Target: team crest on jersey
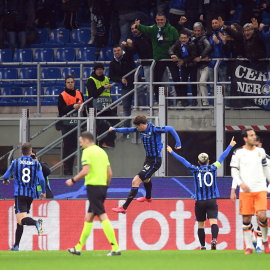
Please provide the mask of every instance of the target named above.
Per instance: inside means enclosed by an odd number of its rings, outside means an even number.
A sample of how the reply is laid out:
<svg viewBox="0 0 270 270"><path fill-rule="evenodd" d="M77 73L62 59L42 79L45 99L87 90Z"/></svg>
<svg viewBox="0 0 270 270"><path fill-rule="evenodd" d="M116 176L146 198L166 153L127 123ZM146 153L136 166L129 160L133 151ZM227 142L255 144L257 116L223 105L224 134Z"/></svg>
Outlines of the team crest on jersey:
<svg viewBox="0 0 270 270"><path fill-rule="evenodd" d="M143 133L142 134L143 136L149 138L151 137L151 132L147 133L149 134Z"/></svg>

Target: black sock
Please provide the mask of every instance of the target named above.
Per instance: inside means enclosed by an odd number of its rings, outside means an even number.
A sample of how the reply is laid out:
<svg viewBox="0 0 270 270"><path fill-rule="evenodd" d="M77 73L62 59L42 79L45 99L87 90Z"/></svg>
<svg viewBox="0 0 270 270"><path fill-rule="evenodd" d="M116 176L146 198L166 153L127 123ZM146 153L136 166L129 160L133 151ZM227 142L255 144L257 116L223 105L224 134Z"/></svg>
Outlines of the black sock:
<svg viewBox="0 0 270 270"><path fill-rule="evenodd" d="M217 239L218 234L219 230L219 229L217 224L213 224L211 225L212 239Z"/></svg>
<svg viewBox="0 0 270 270"><path fill-rule="evenodd" d="M15 242L14 246L19 246L20 241L23 233L23 225L21 225L17 223L17 227L15 235Z"/></svg>
<svg viewBox="0 0 270 270"><path fill-rule="evenodd" d="M151 199L151 195L152 185L151 179L148 183L144 182L144 186L146 191L146 199Z"/></svg>
<svg viewBox="0 0 270 270"><path fill-rule="evenodd" d="M204 228L198 228L198 235L201 246L205 246L205 232Z"/></svg>
<svg viewBox="0 0 270 270"><path fill-rule="evenodd" d="M124 205L123 206L124 209L127 209L129 205L135 197L136 196L138 191L138 187L132 187L127 199Z"/></svg>
<svg viewBox="0 0 270 270"><path fill-rule="evenodd" d="M37 221L29 217L26 217L21 220L22 225L32 226L36 226Z"/></svg>

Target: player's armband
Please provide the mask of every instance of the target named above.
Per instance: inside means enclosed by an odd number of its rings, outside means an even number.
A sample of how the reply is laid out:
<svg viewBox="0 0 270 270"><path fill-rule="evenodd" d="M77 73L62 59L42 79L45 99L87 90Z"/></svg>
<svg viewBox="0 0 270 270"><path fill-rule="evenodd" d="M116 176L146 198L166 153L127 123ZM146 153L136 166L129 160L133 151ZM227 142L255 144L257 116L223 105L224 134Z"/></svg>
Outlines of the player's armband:
<svg viewBox="0 0 270 270"><path fill-rule="evenodd" d="M265 157L262 161L262 165L265 166L267 166L267 159Z"/></svg>
<svg viewBox="0 0 270 270"><path fill-rule="evenodd" d="M213 163L218 169L221 165L222 164L218 161L217 161Z"/></svg>

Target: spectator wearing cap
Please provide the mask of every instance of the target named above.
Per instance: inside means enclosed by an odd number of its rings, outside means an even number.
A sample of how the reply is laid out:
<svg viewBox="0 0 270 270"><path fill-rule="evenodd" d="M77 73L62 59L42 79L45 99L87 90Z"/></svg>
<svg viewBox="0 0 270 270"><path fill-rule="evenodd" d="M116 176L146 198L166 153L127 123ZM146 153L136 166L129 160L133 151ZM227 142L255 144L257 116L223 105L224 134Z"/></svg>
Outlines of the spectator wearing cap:
<svg viewBox="0 0 270 270"><path fill-rule="evenodd" d="M88 108L96 108L97 112L101 111L107 107L112 103L111 93L111 89L112 85L111 85L108 77L104 75L104 67L102 63L95 63L94 70L91 75L87 80L87 99L93 98L93 100L88 103ZM114 126L117 122L116 120L102 120L97 120L97 135L100 135L107 131L110 126ZM115 148L115 132L110 132L107 136L99 141L99 146L106 148ZM109 108L102 113L98 116L116 116L116 112Z"/></svg>

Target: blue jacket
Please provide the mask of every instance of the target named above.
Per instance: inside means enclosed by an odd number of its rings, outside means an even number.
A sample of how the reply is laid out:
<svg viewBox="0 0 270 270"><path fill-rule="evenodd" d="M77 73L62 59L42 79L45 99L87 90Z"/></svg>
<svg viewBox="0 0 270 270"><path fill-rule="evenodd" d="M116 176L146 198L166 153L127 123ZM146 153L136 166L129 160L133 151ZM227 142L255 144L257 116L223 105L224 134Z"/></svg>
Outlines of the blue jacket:
<svg viewBox="0 0 270 270"><path fill-rule="evenodd" d="M186 0L171 0L169 6L169 8L177 9L181 10L185 10L185 6Z"/></svg>
<svg viewBox="0 0 270 270"><path fill-rule="evenodd" d="M225 53L224 49L224 45L222 41L219 36L219 32L223 33L223 34L225 33L223 29L224 28L220 28L216 31L212 31L212 35L209 37L209 41L212 46L212 49L209 56L211 58L228 58L228 54ZM217 35L215 36L217 37L219 41L218 45L217 43L213 41L213 35ZM215 65L215 61L210 61L209 66L209 67L213 68ZM221 65L226 65L226 62L223 62L222 60Z"/></svg>
<svg viewBox="0 0 270 270"><path fill-rule="evenodd" d="M259 36L261 40L265 43L266 51L266 58L270 58L270 30L268 26L266 26L262 29L263 30L259 32Z"/></svg>

